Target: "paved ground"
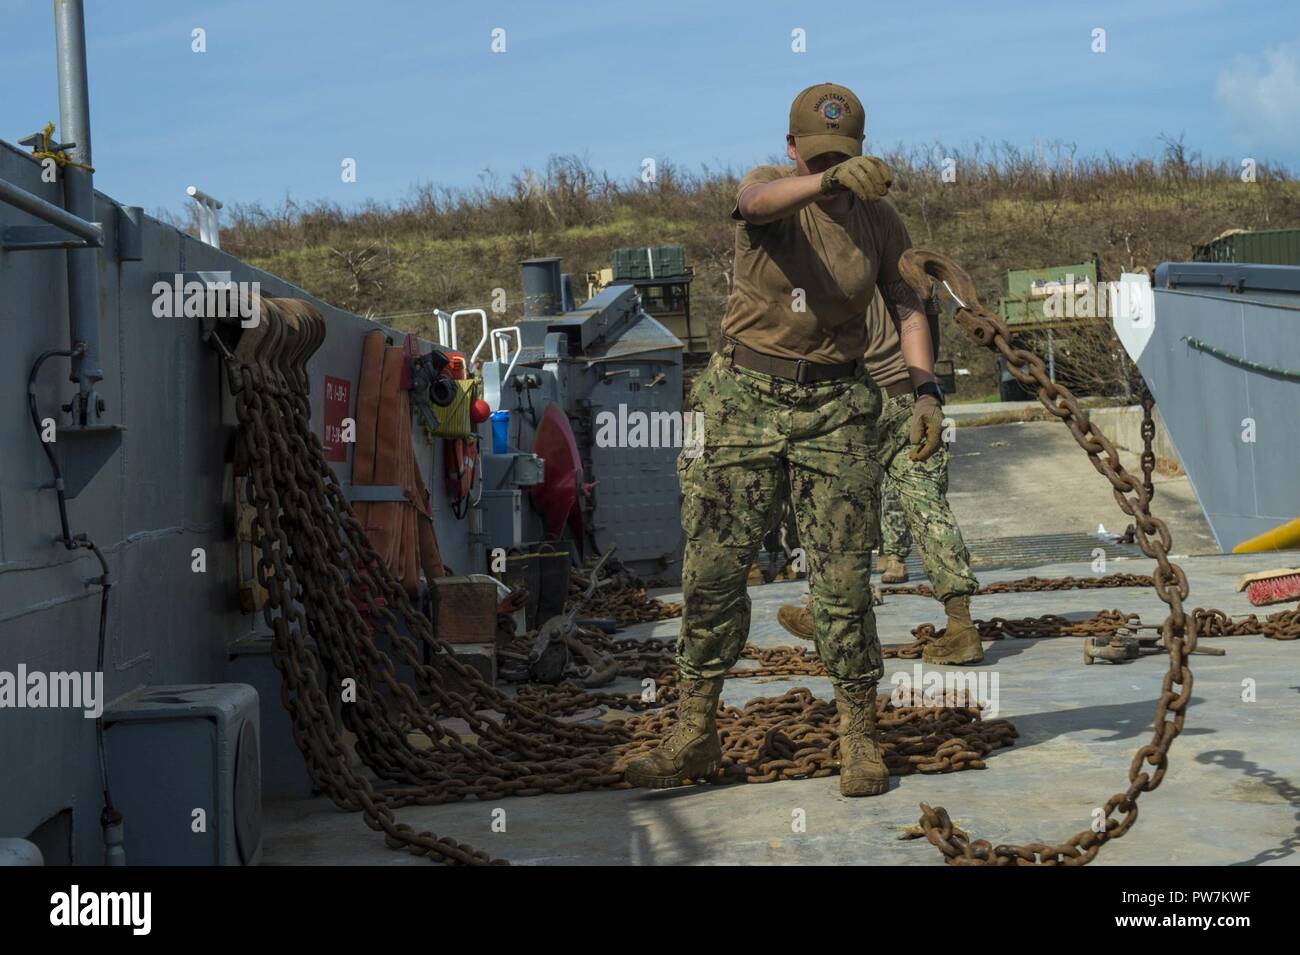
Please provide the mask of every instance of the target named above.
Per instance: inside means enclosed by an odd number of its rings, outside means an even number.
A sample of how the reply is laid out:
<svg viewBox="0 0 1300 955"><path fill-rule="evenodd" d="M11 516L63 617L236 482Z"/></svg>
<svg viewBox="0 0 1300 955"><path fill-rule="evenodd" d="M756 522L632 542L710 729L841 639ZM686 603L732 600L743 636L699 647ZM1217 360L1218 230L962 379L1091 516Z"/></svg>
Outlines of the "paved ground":
<svg viewBox="0 0 1300 955"><path fill-rule="evenodd" d="M1004 641L989 645L985 689L996 689L997 716L1011 719L1021 734L1016 746L993 753L985 771L896 779L890 793L869 799L840 798L835 779L675 790L599 792L401 810L400 818L525 864L940 864L939 854L922 841L899 841L900 828L917 822L919 801L946 806L959 824L992 841L1062 840L1088 825L1092 809L1125 786L1132 753L1146 741L1166 660L1148 657L1122 666L1083 666L1079 639ZM1300 643L1249 637L1213 642L1228 649L1226 657L1197 656L1195 690L1186 726L1161 789L1143 797L1141 818L1132 833L1103 850L1101 865L1294 864L1300 859ZM959 430L950 498L969 539L1125 527L1108 489L1059 424L1038 423ZM265 863L427 865L408 855L388 850L357 814L343 814L321 799L267 805ZM1163 605L1145 588L976 597L975 617L1086 613L1112 607L1140 613L1149 623L1163 619ZM1239 574L1276 565L1276 557L1200 556L1181 561L1191 581L1191 603L1245 614L1250 608L1233 587ZM1203 553L1214 548L1185 478L1159 479L1155 511L1169 520L1177 553ZM876 610L883 643L903 643L917 623L942 621L941 606L926 598L894 596ZM801 596L805 585L794 581L753 588L753 643L770 646L793 642L775 623L778 607ZM732 704L786 691L791 680L731 680L723 697ZM1088 575L1088 562L980 573L985 582L1024 576ZM675 636L677 620L631 627L632 636ZM1111 559L1106 571L1150 572L1150 560ZM831 695L826 679L801 680L820 696ZM506 832L492 832L492 810L505 810ZM914 674L914 663L889 665L886 674ZM806 819L806 832L791 829L797 811ZM1253 688L1254 702L1243 701L1243 687Z"/></svg>
<svg viewBox="0 0 1300 955"><path fill-rule="evenodd" d="M1037 409L1042 407L1041 402L1036 399L1024 401L998 402L949 402L944 405L944 414L960 423L964 421L993 414L1012 412L1021 412L1029 408Z"/></svg>
<svg viewBox="0 0 1300 955"><path fill-rule="evenodd" d="M952 452L949 501L966 538L971 539L1079 531L1093 533L1102 525L1112 533L1122 533L1130 521L1117 507L1110 482L1094 470L1066 427L1054 421L962 428L959 421ZM1186 476L1166 477L1156 473L1152 511L1169 525L1176 554L1205 554L1218 550ZM1124 466L1136 475L1141 475L1137 454L1119 452Z"/></svg>
<svg viewBox="0 0 1300 955"><path fill-rule="evenodd" d="M600 792L401 810L400 819L475 844L514 862L536 864L853 864L938 864L939 854L921 841L898 841L899 827L917 822L919 801L945 805L959 823L993 842L1064 838L1087 825L1092 808L1123 787L1133 751L1146 740L1165 659L1149 657L1123 666L1082 665L1080 641L1073 639L1005 641L990 645L987 680L996 679L999 716L1011 719L1022 734L1015 747L995 752L986 771L897 779L890 793L863 801L840 798L835 779L646 792ZM1195 690L1185 732L1174 748L1173 764L1161 789L1142 798L1142 818L1132 833L1103 851L1102 864L1296 864L1300 845L1300 711L1300 645L1250 637L1216 642L1229 649L1226 657L1197 656ZM267 806L265 863L428 864L387 848L356 814L340 813L322 799ZM1157 622L1162 605L1145 589L978 597L976 616L1018 616L1120 607ZM1245 612L1245 600L1232 589L1237 574L1271 565L1268 557L1202 557L1185 560L1195 603ZM892 597L877 611L883 642L902 643L917 622L940 622L939 605L921 597ZM775 622L776 609L803 591L794 581L754 588L753 641L764 646L791 642ZM785 691L790 680L732 680L724 696L730 704ZM675 620L632 628L635 635L675 635ZM1074 564L1036 568L1040 576L1087 572ZM491 831L492 810L506 812L506 833ZM827 680L804 680L818 695L830 695ZM1255 703L1241 700L1244 680L1255 684ZM791 831L796 809L806 816L806 832ZM912 673L914 663L891 664L888 673ZM986 574L988 580L1020 576L1020 570ZM1142 560L1111 569L1142 570Z"/></svg>

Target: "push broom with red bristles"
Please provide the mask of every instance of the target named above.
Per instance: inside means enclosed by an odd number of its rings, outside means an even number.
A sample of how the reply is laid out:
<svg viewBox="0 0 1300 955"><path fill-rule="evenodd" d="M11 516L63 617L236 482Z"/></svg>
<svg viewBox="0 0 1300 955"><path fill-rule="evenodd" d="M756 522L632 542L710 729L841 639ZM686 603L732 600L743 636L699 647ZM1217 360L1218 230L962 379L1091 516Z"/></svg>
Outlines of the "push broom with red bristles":
<svg viewBox="0 0 1300 955"><path fill-rule="evenodd" d="M1279 603L1300 600L1300 568L1283 568L1245 575L1239 579L1237 588L1239 592L1244 590L1250 603L1255 606L1262 606Z"/></svg>

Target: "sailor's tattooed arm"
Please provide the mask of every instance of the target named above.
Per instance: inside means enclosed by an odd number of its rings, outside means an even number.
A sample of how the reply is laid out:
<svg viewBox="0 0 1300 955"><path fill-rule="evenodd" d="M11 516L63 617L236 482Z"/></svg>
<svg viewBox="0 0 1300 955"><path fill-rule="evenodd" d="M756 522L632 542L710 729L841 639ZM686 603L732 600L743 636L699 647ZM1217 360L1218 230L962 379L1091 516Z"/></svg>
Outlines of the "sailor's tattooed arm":
<svg viewBox="0 0 1300 955"><path fill-rule="evenodd" d="M881 285L882 296L896 324L900 324L915 311L923 314L923 305L920 298L912 287L901 279Z"/></svg>
<svg viewBox="0 0 1300 955"><path fill-rule="evenodd" d="M881 286L882 296L899 335L901 350L914 388L926 382L934 380L934 357L929 325L924 313L922 301L914 289L903 280L899 279Z"/></svg>

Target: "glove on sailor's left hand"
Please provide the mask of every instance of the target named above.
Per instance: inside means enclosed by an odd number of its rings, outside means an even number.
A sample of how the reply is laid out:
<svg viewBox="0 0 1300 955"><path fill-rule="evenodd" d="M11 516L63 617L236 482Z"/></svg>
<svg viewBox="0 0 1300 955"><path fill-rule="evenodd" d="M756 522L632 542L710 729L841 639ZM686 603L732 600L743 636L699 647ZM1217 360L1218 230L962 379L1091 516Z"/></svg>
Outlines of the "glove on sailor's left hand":
<svg viewBox="0 0 1300 955"><path fill-rule="evenodd" d="M915 400L912 415L909 440L912 447L908 457L913 461L924 461L933 455L941 446L942 422L942 407L937 399L932 395L926 394Z"/></svg>

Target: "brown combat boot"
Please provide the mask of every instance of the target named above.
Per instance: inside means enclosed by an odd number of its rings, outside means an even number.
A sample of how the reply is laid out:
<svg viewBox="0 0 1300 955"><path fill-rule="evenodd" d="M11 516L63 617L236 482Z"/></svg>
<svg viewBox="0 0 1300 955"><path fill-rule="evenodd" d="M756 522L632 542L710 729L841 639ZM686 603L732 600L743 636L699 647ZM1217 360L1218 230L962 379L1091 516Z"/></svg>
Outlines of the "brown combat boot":
<svg viewBox="0 0 1300 955"><path fill-rule="evenodd" d="M906 582L909 576L903 559L895 555L887 554L881 556L880 571L882 583L893 584Z"/></svg>
<svg viewBox="0 0 1300 955"><path fill-rule="evenodd" d="M971 619L969 596L949 597L944 603L948 619L944 635L924 647L922 657L925 662L940 665L974 665L983 661L984 656L978 631Z"/></svg>
<svg viewBox="0 0 1300 955"><path fill-rule="evenodd" d="M716 726L716 714L724 679L720 678L696 680L683 679L680 683L676 725L666 739L655 749L630 761L625 770L625 780L634 786L658 789L682 786L687 780L702 781L715 774L721 764L721 748Z"/></svg>
<svg viewBox="0 0 1300 955"><path fill-rule="evenodd" d="M777 612L778 623L790 634L806 641L814 641L815 631L811 609L811 598L807 597L803 606L789 605L782 605ZM884 603L883 593L876 586L872 584L872 607L879 606Z"/></svg>
<svg viewBox="0 0 1300 955"><path fill-rule="evenodd" d="M876 723L876 689L851 690L835 686L835 696L839 717L840 775L840 793L848 797L869 796L885 793L889 787L889 775L878 739Z"/></svg>
<svg viewBox="0 0 1300 955"><path fill-rule="evenodd" d="M806 604L802 606L784 605L779 608L777 615L778 623L789 633L803 640L810 641L814 639L814 627L810 605Z"/></svg>

